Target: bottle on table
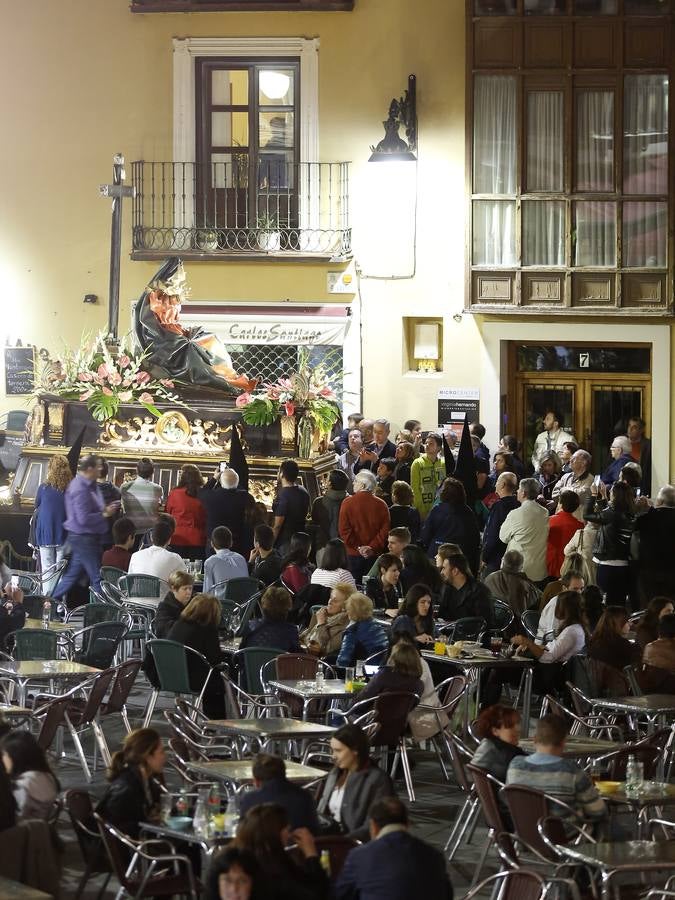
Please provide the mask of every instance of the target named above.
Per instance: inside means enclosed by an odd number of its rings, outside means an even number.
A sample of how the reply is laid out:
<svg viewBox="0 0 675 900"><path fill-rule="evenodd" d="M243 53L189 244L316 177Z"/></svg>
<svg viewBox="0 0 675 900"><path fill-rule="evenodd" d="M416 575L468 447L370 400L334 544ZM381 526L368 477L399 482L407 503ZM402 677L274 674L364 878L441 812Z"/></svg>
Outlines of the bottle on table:
<svg viewBox="0 0 675 900"><path fill-rule="evenodd" d="M42 626L44 629L48 629L50 624L51 618L51 613L52 605L50 600L46 599L43 604L42 609Z"/></svg>
<svg viewBox="0 0 675 900"><path fill-rule="evenodd" d="M227 804L224 822L224 831L226 836L234 836L239 822L239 811L236 799L234 797L230 797Z"/></svg>
<svg viewBox="0 0 675 900"><path fill-rule="evenodd" d="M206 789L200 789L194 812L193 821L193 829L195 833L200 836L206 836L208 832L208 826L209 822L207 814L207 803L208 797Z"/></svg>
<svg viewBox="0 0 675 900"><path fill-rule="evenodd" d="M328 849L321 850L320 859L320 864L329 879L330 879L331 875L331 867L330 854Z"/></svg>
<svg viewBox="0 0 675 900"><path fill-rule="evenodd" d="M316 686L318 689L322 689L324 685L325 679L325 674L323 668L319 662L316 672L315 679Z"/></svg>

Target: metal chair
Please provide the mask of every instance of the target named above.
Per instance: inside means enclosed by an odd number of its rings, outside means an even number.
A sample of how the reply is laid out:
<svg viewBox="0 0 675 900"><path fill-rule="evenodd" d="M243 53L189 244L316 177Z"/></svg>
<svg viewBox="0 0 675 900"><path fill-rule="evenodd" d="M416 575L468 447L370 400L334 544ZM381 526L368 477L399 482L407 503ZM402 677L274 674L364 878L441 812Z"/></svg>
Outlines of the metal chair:
<svg viewBox="0 0 675 900"><path fill-rule="evenodd" d="M16 586L22 590L25 598L32 595L40 595L42 586L41 580L39 575L35 573L21 572L12 571L12 576L16 578Z"/></svg>
<svg viewBox="0 0 675 900"><path fill-rule="evenodd" d="M86 628L104 622L118 622L125 613L123 609L108 603L88 603L77 607L68 612L65 622L68 623L78 619L82 619L82 628Z"/></svg>
<svg viewBox="0 0 675 900"><path fill-rule="evenodd" d="M252 598L255 594L262 594L266 589L266 585L258 579L251 577L232 578L225 582L221 582L215 585L211 592L213 592L218 588L223 587L222 595L223 599L234 601L237 605L241 606Z"/></svg>
<svg viewBox="0 0 675 900"><path fill-rule="evenodd" d="M39 574L41 591L51 596L68 564L68 559L64 559L53 564ZM49 591L46 590L49 586Z"/></svg>
<svg viewBox="0 0 675 900"><path fill-rule="evenodd" d="M488 852L498 834L508 832L508 827L504 820L498 801L498 791L504 786L501 782L485 770L470 763L466 765L466 770L472 780L475 792L478 798L483 816L488 828L488 834L482 851L476 866L471 884L472 888L476 884L484 867Z"/></svg>
<svg viewBox="0 0 675 900"><path fill-rule="evenodd" d="M626 767L629 757L633 756L639 762L643 762L644 776L647 780L655 780L658 768L663 756L663 751L660 747L647 745L641 742L633 744L627 748L614 751L599 758L595 761L607 767L608 779L615 781L626 781Z"/></svg>
<svg viewBox="0 0 675 900"><path fill-rule="evenodd" d="M100 587L100 593L103 601L119 608L124 608L124 602L126 598L125 594L120 590L119 585L103 580L102 579Z"/></svg>
<svg viewBox="0 0 675 900"><path fill-rule="evenodd" d="M114 566L101 566L100 571L100 576L101 582L106 581L118 587L119 579L127 575L128 574L124 570Z"/></svg>
<svg viewBox="0 0 675 900"><path fill-rule="evenodd" d="M198 697L197 706L202 703L205 690L214 671L204 656L194 649L177 642L163 639L154 639L148 642L147 646L152 655L160 685L159 689L154 690L149 700L144 719L143 727L148 727L160 692L172 693L178 695L185 694ZM190 681L188 661L189 657L203 663L207 673L200 690L193 688Z"/></svg>
<svg viewBox="0 0 675 900"><path fill-rule="evenodd" d="M567 721L570 725L569 732L570 736L585 736L622 741L624 737L622 728L614 723L609 723L603 715L580 715L564 706L559 700L551 695L547 695L543 698L540 716L544 716L548 711L559 716Z"/></svg>
<svg viewBox="0 0 675 900"><path fill-rule="evenodd" d="M462 640L477 641L488 625L483 617L467 617L456 620L455 622L440 628L440 633L445 634L449 640L454 641Z"/></svg>
<svg viewBox="0 0 675 900"><path fill-rule="evenodd" d="M86 778L89 783L92 779L91 773L79 735L90 728L93 732L95 740L106 766L110 765L111 757L106 740L97 718L100 706L115 676L115 669L107 669L94 677L88 684L88 692L84 701L72 700L67 706L64 714L65 722L72 739Z"/></svg>
<svg viewBox="0 0 675 900"><path fill-rule="evenodd" d="M149 897L180 895L187 895L193 900L197 900L201 894L201 886L194 875L191 863L187 856L178 855L170 842L165 840L151 840L139 842L133 840L105 821L98 813L93 812L114 873L121 886L120 895L124 889L134 900ZM165 852L155 853L161 846Z"/></svg>
<svg viewBox="0 0 675 900"><path fill-rule="evenodd" d="M475 897L493 897L502 900L545 900L561 895L551 890L551 886L564 885L571 900L580 900L579 890L576 884L569 879L543 877L533 871L522 869L503 871L490 876L474 887L464 896L463 900L471 900Z"/></svg>
<svg viewBox="0 0 675 900"><path fill-rule="evenodd" d="M269 680L276 680L315 679L317 671L322 670L325 678L335 678L335 672L330 665L309 654L299 654L283 653L278 656L265 662L262 666L260 672L260 680L265 692L269 692ZM303 707L302 700L277 688L273 693L286 703L294 717L302 717ZM325 707L326 701L316 697L314 703ZM317 710L317 715L321 714L321 710ZM307 708L312 705L311 700Z"/></svg>
<svg viewBox="0 0 675 900"><path fill-rule="evenodd" d="M448 861L452 861L465 837L472 835L480 808L480 802L474 786L469 777L466 766L472 761L472 752L457 735L451 733L449 737L451 752L451 761L456 781L458 786L465 796L464 802L455 819L454 825L444 847Z"/></svg>
<svg viewBox="0 0 675 900"><path fill-rule="evenodd" d="M435 687L440 700L439 707L419 703L414 712L424 712L435 716L439 732L430 738L440 764L442 772L446 780L449 780L449 774L443 756L443 746L451 758L452 751L450 746L448 730L451 724L452 717L462 700L467 689L468 680L465 676L459 675L446 679Z"/></svg>
<svg viewBox="0 0 675 900"><path fill-rule="evenodd" d="M515 618L512 610L504 601L494 598L493 601L493 608L495 623L493 630L499 631L503 633L509 629L513 623Z"/></svg>
<svg viewBox="0 0 675 900"><path fill-rule="evenodd" d="M500 795L507 804L514 826L516 834L531 848L543 857L556 862L556 856L542 838L536 823L552 814L552 809L555 815L562 815L572 821L577 817L576 811L562 800L535 789L517 784L509 784L501 789ZM582 829L588 840L593 838Z"/></svg>
<svg viewBox="0 0 675 900"><path fill-rule="evenodd" d="M107 701L101 704L99 711L99 719L104 718L119 712L128 734L131 730L126 705L130 693L142 664L141 660L134 659L126 661L115 667L115 678Z"/></svg>
<svg viewBox="0 0 675 900"><path fill-rule="evenodd" d="M643 693L638 680L636 667L629 665L623 668L623 672L629 687L631 694L635 696L641 696Z"/></svg>
<svg viewBox="0 0 675 900"><path fill-rule="evenodd" d="M262 591L254 594L245 602L239 605L239 611L237 615L232 617L231 627L234 631L236 636L243 636L247 630L249 622L254 615L255 611L259 608L259 602L262 596Z"/></svg>
<svg viewBox="0 0 675 900"><path fill-rule="evenodd" d="M14 658L18 661L41 660L55 660L57 656L58 633L45 629L30 629L24 628L12 633L7 638L14 636Z"/></svg>
<svg viewBox="0 0 675 900"><path fill-rule="evenodd" d="M536 638L540 616L540 611L531 609L527 609L520 615L520 621L523 629L528 637L534 641Z"/></svg>
<svg viewBox="0 0 675 900"><path fill-rule="evenodd" d="M67 692L57 697L53 697L46 695L37 695L33 712L33 717L38 721L42 720L41 727L36 739L39 746L45 751L49 750L57 735L58 729L67 727L65 720L65 715L68 704L80 695L84 685L78 685ZM48 701L39 706L38 701L43 698Z"/></svg>
<svg viewBox="0 0 675 900"><path fill-rule="evenodd" d="M182 739L190 750L197 756L204 760L215 758L238 758L233 748L236 741L236 737L229 737L204 729L178 709L163 710L163 715L176 736Z"/></svg>
<svg viewBox="0 0 675 900"><path fill-rule="evenodd" d="M142 597L163 599L169 591L169 586L165 581L155 576L142 574L125 574L118 579L118 587L126 597Z"/></svg>
<svg viewBox="0 0 675 900"><path fill-rule="evenodd" d="M228 632L233 631L233 622L240 622L241 613L241 609L238 604L221 596L216 595L220 603L221 609L221 620L219 626L219 630Z"/></svg>
<svg viewBox="0 0 675 900"><path fill-rule="evenodd" d="M128 622L104 621L84 628L73 634L73 646L77 646L77 641L81 640L80 649L74 651L73 656L74 661L99 669L107 669L112 666L120 645L128 633Z"/></svg>
<svg viewBox="0 0 675 900"><path fill-rule="evenodd" d="M283 649L260 647L249 647L238 650L233 656L238 669L239 677L239 685L246 691L254 696L266 694L266 690L261 678L261 671L265 663L284 653Z"/></svg>
<svg viewBox="0 0 675 900"><path fill-rule="evenodd" d="M94 808L92 804L90 795L87 791L71 789L64 793L64 806L68 813L75 833L85 866L84 871L80 879L75 896L75 900L80 897L90 878L94 875L105 874L106 876L101 886L97 899L100 900L106 889L112 872L110 863L104 847L100 833L91 829L87 823L93 823Z"/></svg>

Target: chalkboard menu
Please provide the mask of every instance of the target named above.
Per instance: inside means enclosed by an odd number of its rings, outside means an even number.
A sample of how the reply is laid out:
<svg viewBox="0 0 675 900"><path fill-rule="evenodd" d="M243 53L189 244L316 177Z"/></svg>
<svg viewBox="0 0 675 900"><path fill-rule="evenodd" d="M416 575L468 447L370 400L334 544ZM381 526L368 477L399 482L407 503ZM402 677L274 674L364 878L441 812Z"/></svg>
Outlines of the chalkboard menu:
<svg viewBox="0 0 675 900"><path fill-rule="evenodd" d="M4 347L5 359L5 394L10 395L18 395L29 394L33 391L35 384L34 361L34 347Z"/></svg>

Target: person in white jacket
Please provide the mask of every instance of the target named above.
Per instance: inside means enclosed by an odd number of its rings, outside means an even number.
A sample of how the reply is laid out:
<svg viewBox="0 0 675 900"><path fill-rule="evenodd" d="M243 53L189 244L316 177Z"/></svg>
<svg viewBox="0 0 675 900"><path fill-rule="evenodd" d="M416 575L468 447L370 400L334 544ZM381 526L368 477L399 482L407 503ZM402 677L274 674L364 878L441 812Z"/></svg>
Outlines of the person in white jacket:
<svg viewBox="0 0 675 900"><path fill-rule="evenodd" d="M574 437L560 425L560 417L554 410L547 410L543 418L544 431L537 435L532 456L532 462L535 472L539 471L541 460L545 453L552 451L558 454L562 452L564 444L568 442L574 442Z"/></svg>
<svg viewBox="0 0 675 900"><path fill-rule="evenodd" d="M517 496L522 505L508 514L500 529L499 536L501 541L507 545L506 552L514 550L519 551L523 557L523 571L533 583L543 582L547 577L546 552L549 527L549 519L547 510L536 502L540 487L539 482L533 478L521 479Z"/></svg>

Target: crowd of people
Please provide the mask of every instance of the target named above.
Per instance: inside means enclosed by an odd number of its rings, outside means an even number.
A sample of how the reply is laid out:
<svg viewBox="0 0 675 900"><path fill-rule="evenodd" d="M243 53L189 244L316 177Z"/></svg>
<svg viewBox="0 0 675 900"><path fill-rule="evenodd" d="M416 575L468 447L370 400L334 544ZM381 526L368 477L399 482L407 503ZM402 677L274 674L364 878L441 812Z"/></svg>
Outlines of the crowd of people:
<svg viewBox="0 0 675 900"><path fill-rule="evenodd" d="M409 716L410 731L419 741L433 737L445 724L434 682L422 650L457 620L478 620L484 641L497 632L534 662L534 686L540 695L563 690L570 660L583 657L603 693L629 693L623 669L630 665L644 690L675 693L675 486L665 485L650 499L650 448L641 419L630 419L611 443L607 465L597 463L563 426L557 411L547 410L530 459L521 458L515 438L505 434L491 455L480 423L470 426L470 467L452 434L424 433L420 422L410 419L392 442L390 422L354 414L332 442L336 460L325 493L311 503L294 459L283 460L271 514L239 485L237 473L223 464L206 480L195 465L186 465L165 500L150 459L138 462L137 477L118 488L107 480L107 463L93 454L82 458L74 477L64 457L54 456L36 498L32 535L44 569L68 557L66 572L48 590L63 603L84 575L94 592L100 590L101 566L157 577L167 584L155 611L153 633L197 650L214 669L223 668L221 590L229 580L251 576L263 584L259 617L249 621L240 646L314 655L341 671L369 658L383 664L358 697L362 700L404 690L418 698ZM255 790L244 795L237 838L217 860L208 876L212 897L322 898L329 894L312 835L344 834L365 842L349 856L335 888L336 897L407 897L422 884L436 898L453 896L442 857L409 833L407 813L387 772L372 759L367 735L355 725L344 725L330 739L334 764L317 801L286 778L283 759L261 753L254 762ZM505 668L493 671L482 687L475 763L506 784L542 785L589 820L603 820L605 807L585 773L564 757L566 722L549 715L539 721L532 756L519 750L519 713L500 705L501 692L514 673ZM110 768L110 785L97 810L125 833L137 837L139 823L158 813L165 757L161 737L151 728L129 734ZM11 797L9 821L26 814L46 816L59 790L58 780L26 731L3 737L0 791ZM12 608L0 607L0 638L21 627L22 597L2 569L3 588ZM222 679L213 678L204 693L203 709L209 719L226 717ZM190 679L196 691L204 684L205 670L190 660ZM193 560L203 560L203 590L194 594ZM412 882L406 855L424 865ZM506 630L497 620L504 607L513 616ZM295 857L283 852L291 839L299 849ZM244 884L248 892L228 893L229 885ZM146 659L145 672L153 684L152 660ZM630 616L643 611L637 626Z"/></svg>

